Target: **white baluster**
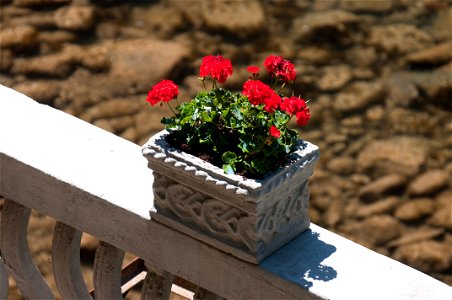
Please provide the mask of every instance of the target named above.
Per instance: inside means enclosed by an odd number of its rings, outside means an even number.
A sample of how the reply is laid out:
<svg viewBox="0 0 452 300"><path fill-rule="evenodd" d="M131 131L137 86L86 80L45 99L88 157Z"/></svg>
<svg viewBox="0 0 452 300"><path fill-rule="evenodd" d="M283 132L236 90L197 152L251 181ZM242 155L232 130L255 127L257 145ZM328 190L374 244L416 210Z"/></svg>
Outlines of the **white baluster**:
<svg viewBox="0 0 452 300"><path fill-rule="evenodd" d="M100 241L96 251L94 266L94 281L95 299L122 299L121 286L121 269L124 256L124 251L121 250L105 242Z"/></svg>
<svg viewBox="0 0 452 300"><path fill-rule="evenodd" d="M161 275L153 271L149 268L148 264L144 263L148 268L148 272L143 283L141 299L144 300L167 300L170 298L171 290L174 279L174 275L168 272L162 270L158 271L163 275Z"/></svg>
<svg viewBox="0 0 452 300"><path fill-rule="evenodd" d="M82 233L72 227L60 222L57 222L54 229L52 248L52 261L55 280L58 288L63 299L92 299L88 292L82 275L80 261L80 244Z"/></svg>
<svg viewBox="0 0 452 300"><path fill-rule="evenodd" d="M4 265L1 256L0 259L0 299L7 299L8 292L9 288L8 278L8 274Z"/></svg>
<svg viewBox="0 0 452 300"><path fill-rule="evenodd" d="M5 200L2 212L0 242L1 253L6 266L16 281L17 285L25 298L32 299L54 299L53 294L44 280L40 272L34 263L30 255L27 239L27 228L30 215L31 209L9 200Z"/></svg>

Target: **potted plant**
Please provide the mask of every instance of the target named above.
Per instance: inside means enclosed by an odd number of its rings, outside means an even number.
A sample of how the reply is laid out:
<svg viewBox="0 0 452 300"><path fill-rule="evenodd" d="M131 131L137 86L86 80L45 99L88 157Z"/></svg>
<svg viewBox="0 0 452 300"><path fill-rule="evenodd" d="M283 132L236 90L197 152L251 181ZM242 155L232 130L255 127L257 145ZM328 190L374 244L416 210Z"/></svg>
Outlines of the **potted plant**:
<svg viewBox="0 0 452 300"><path fill-rule="evenodd" d="M318 147L298 138L298 132L287 125L290 120L295 117L298 125L303 126L310 120L310 113L305 101L298 96L284 97L281 92L287 84L295 80L296 72L293 64L279 56L271 55L264 61L265 68L275 81L274 87L270 87L258 79L259 67L249 65L250 78L245 82L241 93L235 93L219 87L232 73L232 63L221 56L210 55L203 58L200 68L200 77L205 89L197 94L195 98L187 102L177 103L178 87L171 80L162 80L149 91L147 101L152 105L168 103L175 98L176 106L171 117L161 119L166 129L153 136L143 147L143 153L154 173L154 208L151 212L151 218L174 228L249 262L258 263L309 227L308 207L309 195L307 185L315 163L319 156ZM206 89L207 77L212 77L212 89Z"/></svg>

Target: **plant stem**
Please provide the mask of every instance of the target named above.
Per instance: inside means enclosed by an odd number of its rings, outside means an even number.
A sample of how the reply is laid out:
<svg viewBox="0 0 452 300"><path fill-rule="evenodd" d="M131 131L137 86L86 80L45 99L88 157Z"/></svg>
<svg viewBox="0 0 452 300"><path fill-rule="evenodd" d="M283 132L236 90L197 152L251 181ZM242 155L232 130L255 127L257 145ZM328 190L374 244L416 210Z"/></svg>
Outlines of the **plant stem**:
<svg viewBox="0 0 452 300"><path fill-rule="evenodd" d="M174 115L175 117L177 115L175 111L173 109L167 101L166 103ZM176 99L177 101L177 98Z"/></svg>
<svg viewBox="0 0 452 300"><path fill-rule="evenodd" d="M278 82L278 78L276 75L275 81L273 87L274 91L276 89Z"/></svg>
<svg viewBox="0 0 452 300"><path fill-rule="evenodd" d="M283 83L277 93L278 95L285 86L285 83Z"/></svg>

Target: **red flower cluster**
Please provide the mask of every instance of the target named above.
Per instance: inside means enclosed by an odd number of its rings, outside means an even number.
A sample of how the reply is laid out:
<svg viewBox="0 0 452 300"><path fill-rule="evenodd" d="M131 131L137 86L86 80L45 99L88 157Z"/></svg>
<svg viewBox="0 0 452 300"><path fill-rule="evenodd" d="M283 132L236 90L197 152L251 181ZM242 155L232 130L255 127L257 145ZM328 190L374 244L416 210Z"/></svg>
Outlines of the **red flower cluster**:
<svg viewBox="0 0 452 300"><path fill-rule="evenodd" d="M285 83L291 82L296 79L296 73L295 69L294 64L289 61L282 58L281 56L270 55L264 60L264 65L269 74L273 77L280 79Z"/></svg>
<svg viewBox="0 0 452 300"><path fill-rule="evenodd" d="M264 108L267 112L272 113L279 108L282 101L281 97L278 94L274 93L269 97L271 98L266 99L264 103L265 104Z"/></svg>
<svg viewBox="0 0 452 300"><path fill-rule="evenodd" d="M242 94L243 94L247 96L249 101L254 105L265 104L265 101L268 99L275 93L273 89L259 80L249 80L244 83L243 88Z"/></svg>
<svg viewBox="0 0 452 300"><path fill-rule="evenodd" d="M297 112L306 108L306 102L302 98L294 96L290 96L292 97L285 97L282 102L280 108L291 116L296 114Z"/></svg>
<svg viewBox="0 0 452 300"><path fill-rule="evenodd" d="M272 112L278 108L281 102L281 97L269 86L265 84L259 80L249 80L244 83L243 88L242 94L246 95L251 103L254 105L264 104L265 111Z"/></svg>
<svg viewBox="0 0 452 300"><path fill-rule="evenodd" d="M211 55L204 57L201 64L200 69L200 76L203 77L210 76L216 80L220 83L224 83L227 78L232 74L232 65L230 60L224 58L220 55L215 56Z"/></svg>
<svg viewBox="0 0 452 300"><path fill-rule="evenodd" d="M256 78L259 76L259 66L248 66L247 71L251 73L252 77L243 84L242 94L246 96L252 105L262 105L264 110L269 113L273 113L277 110L283 111L291 117L296 116L296 121L298 125L305 126L310 118L310 112L305 100L300 97L292 96L283 98L271 87ZM224 58L220 55L215 56L211 55L203 57L200 69L200 75L203 79L207 76L211 76L214 80L214 88L216 88L215 82L224 83L227 78L232 74L232 65L230 60ZM278 79L275 86L279 80L285 83L295 80L296 74L293 64L289 61L284 59L280 56L270 55L264 60L264 66L271 76ZM152 87L147 96L146 101L153 105L163 102L167 102L176 98L179 93L177 84L170 80L163 80ZM280 138L282 133L275 125L269 126L269 133L271 137Z"/></svg>
<svg viewBox="0 0 452 300"><path fill-rule="evenodd" d="M260 74L258 73L260 69L258 66L254 66L252 65L247 67L247 71L251 73L253 77L256 77Z"/></svg>
<svg viewBox="0 0 452 300"><path fill-rule="evenodd" d="M291 116L296 115L297 120L297 124L300 126L305 126L309 120L310 118L310 113L309 109L306 105L306 102L302 98L294 96L290 96L292 97L288 97L284 98L280 106L280 109L286 112Z"/></svg>
<svg viewBox="0 0 452 300"><path fill-rule="evenodd" d="M242 94L246 95L251 103L254 105L264 104L264 108L267 112L272 113L276 110L279 109L285 112L291 116L296 116L298 125L305 126L310 118L310 113L305 101L301 98L296 96L281 98L271 87L263 83L259 80L255 80L249 79L243 86ZM276 77L286 83L287 82L295 80L296 72L293 65L290 61L285 60L280 56L269 55L264 61L264 65L268 72L274 77ZM250 66L246 68L255 78L259 69L257 66ZM275 132L273 128L270 133L273 137Z"/></svg>
<svg viewBox="0 0 452 300"><path fill-rule="evenodd" d="M301 98L296 96L281 98L272 88L258 80L247 80L243 86L242 94L246 95L251 103L254 105L264 104L264 108L267 112L271 113L278 109L286 112L291 116L295 115L297 119L297 124L304 127L310 119L310 113L305 101Z"/></svg>
<svg viewBox="0 0 452 300"><path fill-rule="evenodd" d="M308 108L306 108L296 113L296 115L297 121L296 121L299 126L305 126L310 119L310 112Z"/></svg>
<svg viewBox="0 0 452 300"><path fill-rule="evenodd" d="M277 126L276 128L273 124L270 128L270 135L276 138L278 138L282 135L281 134L280 130L277 129Z"/></svg>
<svg viewBox="0 0 452 300"><path fill-rule="evenodd" d="M149 91L147 96L146 101L150 103L152 106L160 102L168 102L173 99L176 98L179 93L178 88L178 87L173 81L169 80L163 80L153 86L152 90Z"/></svg>

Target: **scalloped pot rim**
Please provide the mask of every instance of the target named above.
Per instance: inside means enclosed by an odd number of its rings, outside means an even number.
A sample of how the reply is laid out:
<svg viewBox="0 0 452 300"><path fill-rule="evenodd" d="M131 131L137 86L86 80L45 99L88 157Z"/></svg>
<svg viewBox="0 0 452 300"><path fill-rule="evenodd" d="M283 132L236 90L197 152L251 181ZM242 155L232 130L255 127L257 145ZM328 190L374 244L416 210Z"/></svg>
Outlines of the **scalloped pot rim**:
<svg viewBox="0 0 452 300"><path fill-rule="evenodd" d="M167 161L174 160L174 164L184 162L187 168L191 168L201 176L211 176L217 179L221 179L238 187L246 189L242 191L237 190L236 192L242 194L247 194L252 191L255 193L278 177L289 177L294 174L297 169L302 168L307 164L316 161L319 157L319 150L318 146L306 141L300 139L296 146L298 149L291 154L293 162L268 175L263 179L250 179L240 175L224 173L223 169L215 166L195 156L170 146L165 140L165 136L170 133L166 130L162 130L151 137L147 143L143 147L142 152L145 157L153 156L155 158Z"/></svg>

